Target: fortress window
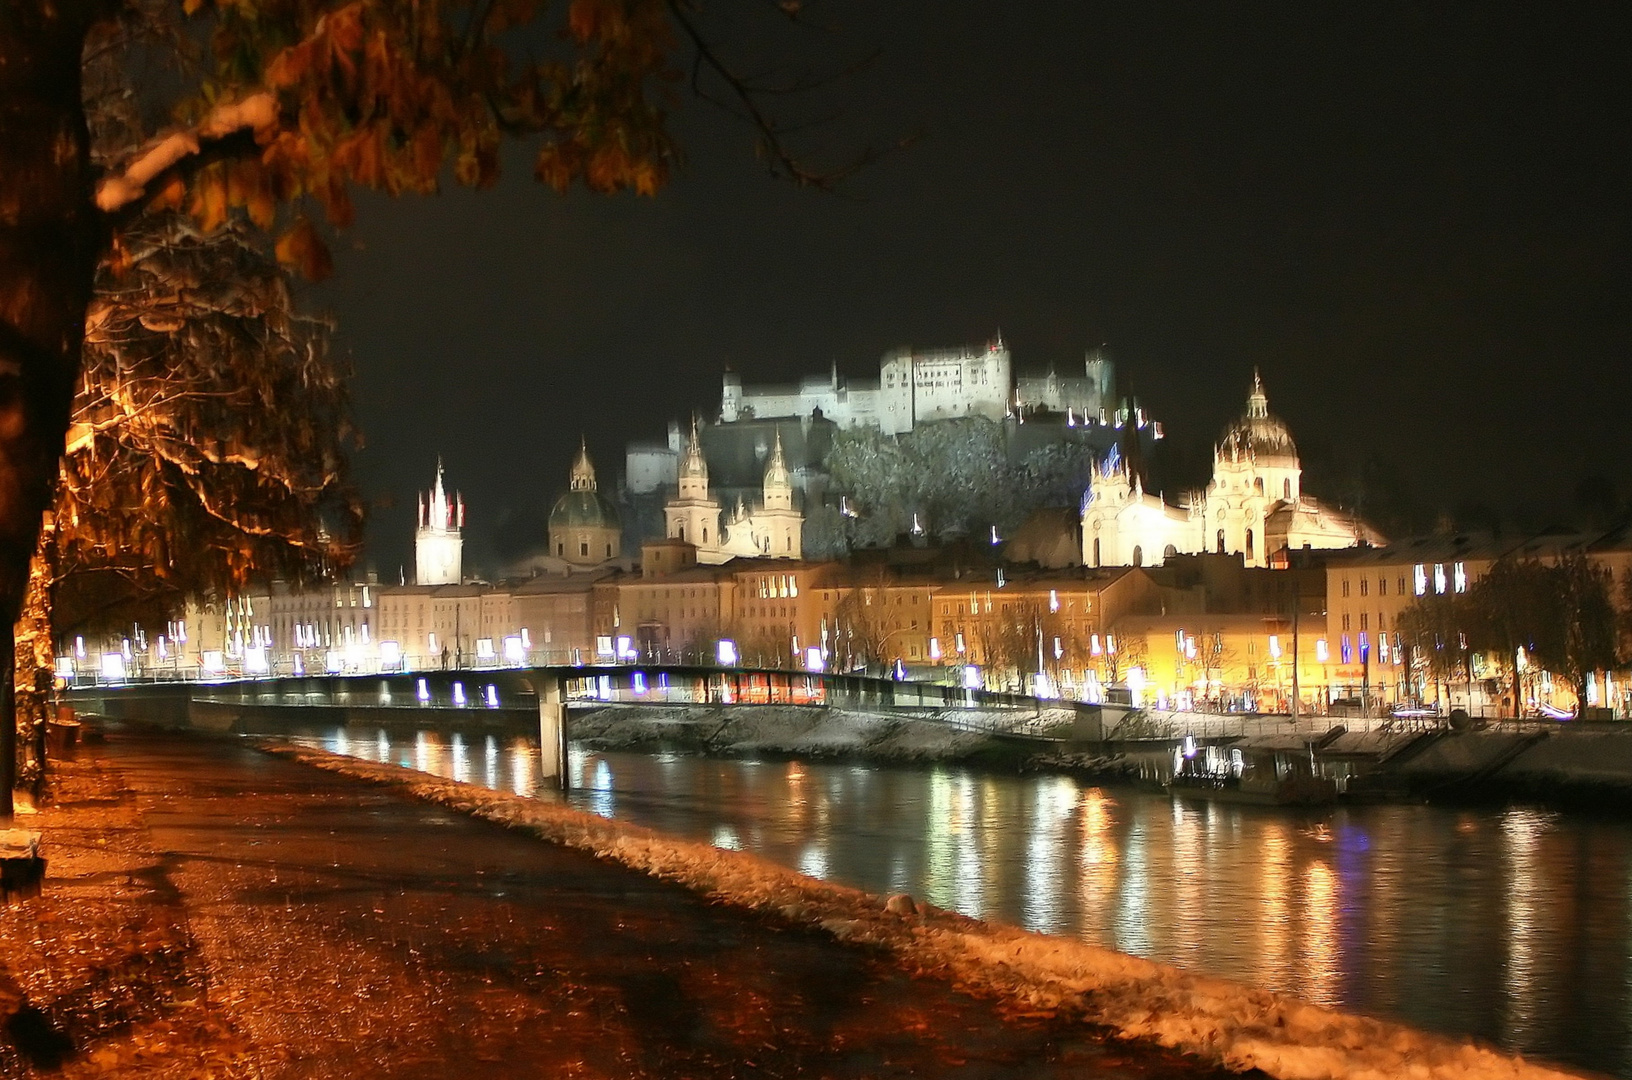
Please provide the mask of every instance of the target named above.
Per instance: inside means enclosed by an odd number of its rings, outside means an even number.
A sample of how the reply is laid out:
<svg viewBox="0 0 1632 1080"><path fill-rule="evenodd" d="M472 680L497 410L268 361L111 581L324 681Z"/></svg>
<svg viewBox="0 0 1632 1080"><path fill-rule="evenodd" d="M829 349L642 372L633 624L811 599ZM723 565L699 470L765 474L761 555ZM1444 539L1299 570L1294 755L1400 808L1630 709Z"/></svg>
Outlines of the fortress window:
<svg viewBox="0 0 1632 1080"><path fill-rule="evenodd" d="M588 557L589 549L589 545L587 541L580 541L580 553L581 557Z"/></svg>

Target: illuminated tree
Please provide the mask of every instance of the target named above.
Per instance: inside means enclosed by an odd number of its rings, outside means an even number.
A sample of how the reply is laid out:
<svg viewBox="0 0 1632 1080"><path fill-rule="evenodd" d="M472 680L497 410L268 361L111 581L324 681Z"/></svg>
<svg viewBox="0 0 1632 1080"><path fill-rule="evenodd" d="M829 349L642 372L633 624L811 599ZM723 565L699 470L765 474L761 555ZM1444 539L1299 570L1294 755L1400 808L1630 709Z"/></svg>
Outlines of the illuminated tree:
<svg viewBox="0 0 1632 1080"><path fill-rule="evenodd" d="M1533 655L1538 665L1568 684L1580 705L1586 705L1586 683L1595 672L1612 669L1617 663L1616 648L1617 618L1611 594L1612 583L1609 571L1577 551L1563 555L1554 566L1545 567L1550 584L1547 594L1550 603L1536 613L1553 621L1551 626L1536 634Z"/></svg>
<svg viewBox="0 0 1632 1080"><path fill-rule="evenodd" d="M303 582L349 566L359 538L362 508L349 482L347 452L352 430L344 371L329 360L327 326L295 315L284 272L258 249L242 225L229 224L206 236L181 214L161 213L145 218L125 233L132 263L123 273L105 269L90 311L83 363L53 512L44 527L17 636L18 722L37 739L45 714L54 640L66 633L160 620L189 595L230 593L257 577Z"/></svg>
<svg viewBox="0 0 1632 1080"><path fill-rule="evenodd" d="M740 78L704 40L697 0L223 0L57 0L0 3L0 372L0 623L9 628L24 602L29 565L58 474L97 267L108 254L115 269L130 263L124 227L152 209L181 209L209 232L238 214L275 237L278 258L315 278L329 269L329 255L307 209L316 206L337 227L351 221L350 185L396 193L433 191L447 167L457 182L482 189L497 181L501 138L533 138L536 178L560 191L580 182L593 191L653 193L666 179L677 153L666 129L666 92L688 50L694 88L731 106L759 131L763 159L773 171L801 183L823 184L846 171L812 172L784 148L783 127L764 108L765 94L787 88ZM172 125L119 154L96 156L84 109L82 63L121 52L176 61L140 89L148 115L166 116ZM0 771L9 767L13 725L0 722ZM0 817L9 812L10 778L0 774ZM765 10L797 20L800 4L778 4ZM524 56L526 42L547 43L537 59Z"/></svg>
<svg viewBox="0 0 1632 1080"><path fill-rule="evenodd" d="M1424 682L1436 685L1435 702L1442 698L1445 685L1459 678L1469 678L1472 653L1470 633L1475 641L1482 640L1483 617L1467 594L1428 594L1415 598L1398 616L1395 626L1397 637L1408 652L1414 675Z"/></svg>

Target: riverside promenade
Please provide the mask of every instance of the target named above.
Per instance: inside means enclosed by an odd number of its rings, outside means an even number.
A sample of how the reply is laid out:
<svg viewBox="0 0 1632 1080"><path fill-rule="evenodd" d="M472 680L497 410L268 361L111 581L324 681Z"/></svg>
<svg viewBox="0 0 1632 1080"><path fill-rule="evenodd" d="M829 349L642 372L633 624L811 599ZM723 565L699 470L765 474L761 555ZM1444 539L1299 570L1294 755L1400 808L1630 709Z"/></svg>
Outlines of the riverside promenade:
<svg viewBox="0 0 1632 1080"><path fill-rule="evenodd" d="M680 885L376 785L261 752L240 740L116 731L60 766L54 801L21 823L42 832L49 865L43 896L0 911L0 1076L472 1077L1210 1077L1227 1073L1148 1044L1112 1039L1064 1011L1025 1009L961 991L950 977L909 973L882 949L841 942L829 933L716 903Z"/></svg>

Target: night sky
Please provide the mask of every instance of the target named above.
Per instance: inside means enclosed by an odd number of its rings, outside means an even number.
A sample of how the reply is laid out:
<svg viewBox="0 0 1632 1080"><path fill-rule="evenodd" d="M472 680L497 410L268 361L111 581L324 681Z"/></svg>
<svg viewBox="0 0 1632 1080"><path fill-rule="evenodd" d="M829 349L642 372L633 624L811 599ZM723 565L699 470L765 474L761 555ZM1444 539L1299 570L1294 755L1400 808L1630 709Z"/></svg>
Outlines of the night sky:
<svg viewBox="0 0 1632 1080"><path fill-rule="evenodd" d="M745 128L702 102L682 99L675 125L689 161L657 199L558 196L532 182L527 152L515 152L496 191L361 202L357 226L341 238L337 274L314 298L337 318L368 446L357 465L373 510L368 557L387 578L409 558L415 488L428 484L438 452L469 503L467 566L536 539L583 431L606 486L615 485L626 440L661 438L668 418L718 408L720 372L730 364L749 382L787 380L828 368L872 376L886 348L981 342L1001 330L1020 370L1079 369L1084 349L1102 344L1168 434L1169 469L1201 482L1213 438L1242 406L1254 364L1301 447L1311 493L1429 524L1444 510L1474 521L1491 509L1534 523L1572 512L1578 482L1597 473L1632 495L1629 350L1632 40L1625 4L1516 3L1210 4L860 0L806 6L837 33L788 34L769 21L726 29L728 50L747 61L823 65L877 51L877 61L800 106L837 115L803 144L817 159L920 134L829 196L767 179Z"/></svg>

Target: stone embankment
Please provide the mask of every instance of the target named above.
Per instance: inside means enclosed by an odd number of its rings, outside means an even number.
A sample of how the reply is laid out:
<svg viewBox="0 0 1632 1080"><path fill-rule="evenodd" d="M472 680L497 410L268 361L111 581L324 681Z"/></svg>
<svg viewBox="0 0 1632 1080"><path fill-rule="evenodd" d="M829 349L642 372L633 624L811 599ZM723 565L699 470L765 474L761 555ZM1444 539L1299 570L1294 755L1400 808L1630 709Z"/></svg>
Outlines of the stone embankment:
<svg viewBox="0 0 1632 1080"><path fill-rule="evenodd" d="M1355 801L1539 799L1566 802L1632 804L1632 725L1496 725L1477 730L1351 721L1305 721L1295 728L1284 718L1215 717L1196 714L1126 715L1111 730L1119 738L1102 742L1077 739L1069 716L1016 717L1012 712L949 710L915 715L790 705L610 705L573 711L571 741L592 750L672 750L728 756L774 756L861 760L892 764L943 762L1068 772L1097 780L1160 783L1170 774L1173 752L1186 736L1219 745L1314 756L1330 774L1346 777L1346 794Z"/></svg>
<svg viewBox="0 0 1632 1080"><path fill-rule="evenodd" d="M1037 751L1038 745L1010 722L1003 730L993 730L1003 719L965 712L950 718L929 714L914 716L795 705L655 705L651 706L607 705L572 712L570 723L571 742L594 750L665 749L736 756L794 756L823 759L859 759L891 763L940 761L1014 763Z"/></svg>

